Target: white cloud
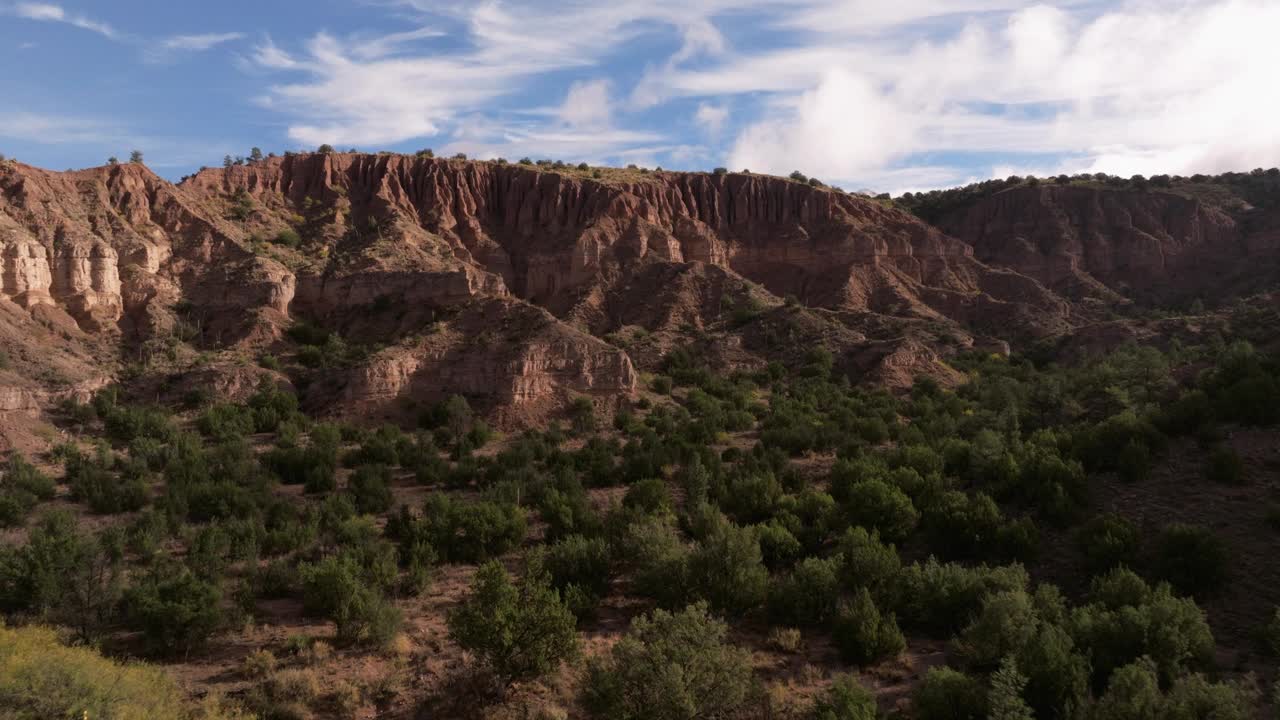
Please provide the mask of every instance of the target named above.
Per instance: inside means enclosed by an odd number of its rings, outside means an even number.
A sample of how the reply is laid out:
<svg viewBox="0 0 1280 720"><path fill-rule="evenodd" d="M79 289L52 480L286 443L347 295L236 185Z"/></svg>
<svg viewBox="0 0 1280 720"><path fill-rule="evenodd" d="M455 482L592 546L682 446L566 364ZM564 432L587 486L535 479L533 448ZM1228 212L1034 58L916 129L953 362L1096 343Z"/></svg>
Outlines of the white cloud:
<svg viewBox="0 0 1280 720"><path fill-rule="evenodd" d="M825 178L856 183L897 166L917 152L1041 153L1069 157L1059 165L1080 170L1133 174L1210 172L1280 164L1280 132L1273 122L1280 110L1280 94L1269 92L1272 70L1280 60L1280 46L1267 38L1280 23L1280 4L1258 0L1203 0L1178 4L1139 2L1092 17L1079 17L1053 7L1037 6L1014 12L1001 23L970 23L944 41L874 42L876 60L864 55L869 44L836 42L761 54L740 63L670 77L670 93L714 96L726 93L771 92L776 99L766 117L744 129L731 150L730 163L776 173L798 168ZM809 88L798 95L783 89L790 83Z"/></svg>
<svg viewBox="0 0 1280 720"><path fill-rule="evenodd" d="M119 131L97 120L78 117L29 112L0 112L0 137L8 138L37 144L96 143L121 139L122 135Z"/></svg>
<svg viewBox="0 0 1280 720"><path fill-rule="evenodd" d="M608 127L589 128L573 127L549 127L539 124L524 124L492 119L477 115L462 118L458 124L459 130L439 152L445 155L463 152L474 158L490 158L503 157L513 160L526 156L536 159L546 158L600 164L638 154L648 157L669 151L672 146L665 145L660 134L649 132L624 130Z"/></svg>
<svg viewBox="0 0 1280 720"><path fill-rule="evenodd" d="M291 139L307 145L331 144L378 145L434 135L459 111L480 107L511 88L517 78L533 73L537 63L484 63L446 56L362 58L338 38L322 33L308 41L306 57L297 58L269 43L257 48L253 60L266 69L301 72L308 76L304 81L272 86L266 96L271 107L282 109L305 120L289 125L288 134Z"/></svg>
<svg viewBox="0 0 1280 720"><path fill-rule="evenodd" d="M373 37L354 43L352 50L355 55L364 59L374 59L386 57L403 51L408 46L419 40L438 38L447 35L442 31L432 27L425 26L413 30Z"/></svg>
<svg viewBox="0 0 1280 720"><path fill-rule="evenodd" d="M718 135L727 119L729 114L728 106L722 105L715 105L703 102L699 104L694 116L694 121L711 135Z"/></svg>
<svg viewBox="0 0 1280 720"><path fill-rule="evenodd" d="M610 123L612 112L610 97L609 80L600 79L586 82L579 81L572 84L561 107L557 111L558 118L567 125L582 128L594 128L607 127Z"/></svg>
<svg viewBox="0 0 1280 720"><path fill-rule="evenodd" d="M260 102L294 118L288 135L300 143L380 144L451 133L457 146L503 154L620 156L689 143L660 132L627 130L632 113L683 98L697 104L692 119L711 138L723 129L731 105L739 132L728 144L727 157L707 160L767 172L803 171L848 186L917 187L917 183L965 179L994 152L1009 166L1122 173L1191 173L1280 164L1280 94L1269 90L1280 49L1271 36L1280 24L1280 3L1270 0L853 0L533 0L463 4L400 0L400 6L419 10L413 30L372 38L317 35L300 51L286 51L266 41L252 56L258 68L298 75L269 89ZM568 87L561 105L524 112L523 125L499 129L505 99L566 71L596 77ZM656 38L675 49L645 64L640 81L623 88L615 68L636 65L628 53ZM443 27L463 40L426 51L418 46ZM481 121L483 132L460 132Z"/></svg>
<svg viewBox="0 0 1280 720"><path fill-rule="evenodd" d="M119 37L118 33L108 24L90 19L82 15L68 13L61 6L48 3L24 2L13 6L13 12L18 16L29 20L64 23L100 34L111 39L115 39Z"/></svg>
<svg viewBox="0 0 1280 720"><path fill-rule="evenodd" d="M850 179L849 168L865 170L884 167L916 148L915 138L924 119L906 111L866 78L840 70L832 70L814 89L801 96L793 107L776 118L754 124L744 130L735 143L729 158L730 166L781 174L797 169L823 178Z"/></svg>
<svg viewBox="0 0 1280 720"><path fill-rule="evenodd" d="M261 69L304 72L310 77L271 88L267 96L270 106L301 120L290 125L289 136L302 143L379 144L438 134L452 126L460 116L488 109L491 102L528 86L530 80L560 70L594 67L638 36L676 32L681 41L671 63L721 53L725 41L711 17L746 6L785 4L796 0L620 0L604 3L587 0L531 0L514 4L488 0L464 4L437 3L426 0L401 0L400 6L419 10L428 24L442 19L456 24L467 41L460 49L427 53L402 52L394 57L361 49L370 39L342 41L328 34L318 34L308 43L305 55L287 52L268 41L256 50L252 59ZM595 131L609 125L613 107L605 81L577 85L557 112L533 111L555 123L593 123ZM384 44L396 35L371 39L376 44ZM314 124L314 117L333 118L326 124Z"/></svg>
<svg viewBox="0 0 1280 720"><path fill-rule="evenodd" d="M168 38L161 43L163 48L170 50L204 51L219 45L245 38L244 33L234 32L215 33L188 35L178 35Z"/></svg>
<svg viewBox="0 0 1280 720"><path fill-rule="evenodd" d="M287 70L300 69L301 65L288 53L274 45L269 38L264 44L256 47L251 60L264 68L272 70Z"/></svg>

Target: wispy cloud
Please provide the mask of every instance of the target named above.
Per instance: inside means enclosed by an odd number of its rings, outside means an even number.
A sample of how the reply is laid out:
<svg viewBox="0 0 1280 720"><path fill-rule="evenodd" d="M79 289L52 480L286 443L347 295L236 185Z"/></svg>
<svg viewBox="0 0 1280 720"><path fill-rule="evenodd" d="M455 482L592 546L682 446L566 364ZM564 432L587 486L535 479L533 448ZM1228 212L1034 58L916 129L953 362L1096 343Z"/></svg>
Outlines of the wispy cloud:
<svg viewBox="0 0 1280 720"><path fill-rule="evenodd" d="M111 39L119 39L120 35L113 27L104 22L97 21L80 14L69 13L59 5L48 3L24 2L13 6L12 11L15 15L30 20L63 23L100 34Z"/></svg>
<svg viewBox="0 0 1280 720"><path fill-rule="evenodd" d="M371 37L352 44L352 53L359 57L368 60L383 58L403 52L419 41L437 38L445 36L445 32L434 27L425 26L408 31Z"/></svg>
<svg viewBox="0 0 1280 720"><path fill-rule="evenodd" d="M243 39L245 35L239 32L228 32L226 33L214 33L170 36L161 43L161 47L168 50L204 51L223 44Z"/></svg>
<svg viewBox="0 0 1280 720"><path fill-rule="evenodd" d="M118 128L98 120L80 117L29 112L0 112L0 137L38 144L97 143L120 140L125 136Z"/></svg>
<svg viewBox="0 0 1280 720"><path fill-rule="evenodd" d="M636 37L671 28L682 38L676 61L722 50L724 38L709 20L710 14L743 5L726 0L620 0L611 3L542 0L505 4L494 0L464 5L404 0L398 5L421 13L422 29L374 38L340 38L323 32L312 37L301 53L287 51L269 41L258 47L251 58L260 69L303 73L308 77L274 86L258 102L296 118L287 131L291 139L305 144L382 144L435 135L453 129L459 117L489 110L496 100L526 87L530 80L571 68L589 68ZM623 136L610 123L613 105L607 80L574 85L558 111L533 111L548 118L536 136L558 144L561 124L586 125L610 145ZM405 43L434 36L433 23L448 23L468 40L449 51L407 53ZM315 117L332 118L322 125L308 119ZM654 132L637 130L637 136L652 137Z"/></svg>
<svg viewBox="0 0 1280 720"><path fill-rule="evenodd" d="M33 20L68 24L138 45L143 60L186 56L239 42L238 64L258 83L243 96L281 119L290 142L380 148L413 141L472 154L596 160L642 158L786 173L795 168L847 187L903 188L1017 168L1121 173L1194 172L1280 164L1280 138L1272 119L1280 114L1280 94L1268 92L1280 53L1269 32L1280 25L1280 5L1274 0L750 0L364 0L380 31L316 32L251 42L240 32L169 35L145 41L55 2L0 0L0 12Z"/></svg>
<svg viewBox="0 0 1280 720"><path fill-rule="evenodd" d="M292 140L308 145L331 144L378 145L438 134L444 124L462 110L480 107L509 90L517 78L537 72L538 63L489 63L448 56L391 57L364 59L341 39L321 32L306 43L305 54L297 57L269 42L257 47L252 58L263 69L301 73L306 77L300 81L272 86L262 100L266 106L283 110L301 119L290 125L287 133Z"/></svg>

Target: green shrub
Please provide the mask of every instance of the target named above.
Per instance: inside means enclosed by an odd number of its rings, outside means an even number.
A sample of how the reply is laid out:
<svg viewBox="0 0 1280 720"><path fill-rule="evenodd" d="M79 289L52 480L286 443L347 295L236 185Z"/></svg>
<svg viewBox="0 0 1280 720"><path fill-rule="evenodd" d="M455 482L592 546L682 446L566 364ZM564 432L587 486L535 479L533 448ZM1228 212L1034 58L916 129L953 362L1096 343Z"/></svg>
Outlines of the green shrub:
<svg viewBox="0 0 1280 720"><path fill-rule="evenodd" d="M1122 449L1116 461L1116 469L1122 479L1128 482L1137 482L1145 479L1149 476L1152 464L1151 451L1146 445L1136 440L1130 440Z"/></svg>
<svg viewBox="0 0 1280 720"><path fill-rule="evenodd" d="M1230 554L1224 542L1209 529L1180 523L1174 523L1166 526L1155 540L1152 562L1152 569L1156 577L1168 581L1180 592L1202 596L1219 591L1225 584L1229 574Z"/></svg>
<svg viewBox="0 0 1280 720"><path fill-rule="evenodd" d="M1248 720L1257 717L1248 686L1222 683L1211 683L1203 675L1195 674L1180 678L1168 692L1158 716L1163 720L1199 720L1204 717L1216 720Z"/></svg>
<svg viewBox="0 0 1280 720"><path fill-rule="evenodd" d="M337 447L317 437L317 431L313 431L310 443L305 447L272 448L261 455L261 463L284 484L294 485L301 484L307 493L314 494L329 492L336 489Z"/></svg>
<svg viewBox="0 0 1280 720"><path fill-rule="evenodd" d="M127 443L138 437L149 437L168 442L173 440L177 434L177 430L169 414L164 410L153 407L132 407L120 404L118 400L118 393L113 387L99 392L94 398L92 404L96 413L102 420L108 436L118 442Z"/></svg>
<svg viewBox="0 0 1280 720"><path fill-rule="evenodd" d="M840 592L839 560L811 558L802 561L787 575L774 581L769 593L769 606L771 618L778 624L796 626L814 626L823 623L835 614Z"/></svg>
<svg viewBox="0 0 1280 720"><path fill-rule="evenodd" d="M1148 657L1117 669L1111 676L1105 692L1096 703L1091 717L1097 720L1159 720L1163 698L1158 684L1155 665Z"/></svg>
<svg viewBox="0 0 1280 720"><path fill-rule="evenodd" d="M1078 530L1076 536L1088 569L1092 573L1102 572L1118 566L1135 566L1140 548L1140 538L1138 529L1131 521L1117 514L1103 514L1092 519Z"/></svg>
<svg viewBox="0 0 1280 720"><path fill-rule="evenodd" d="M19 525L39 502L53 499L56 492L56 486L52 479L39 471L19 454L15 452L10 457L6 465L0 468L0 527Z"/></svg>
<svg viewBox="0 0 1280 720"><path fill-rule="evenodd" d="M904 621L939 634L954 633L968 624L988 596L1002 591L1025 590L1028 584L1027 572L1019 565L990 568L983 566L969 568L953 563L942 564L931 558L922 565L917 563L903 569L894 589L895 605Z"/></svg>
<svg viewBox="0 0 1280 720"><path fill-rule="evenodd" d="M665 482L654 478L650 478L634 483L627 491L622 502L624 507L636 509L648 513L663 513L671 510L672 501Z"/></svg>
<svg viewBox="0 0 1280 720"><path fill-rule="evenodd" d="M1023 649L1034 634L1039 620L1030 596L1023 590L998 592L986 598L979 613L959 637L959 649L968 664L983 670L994 670L1004 658L1014 655Z"/></svg>
<svg viewBox="0 0 1280 720"><path fill-rule="evenodd" d="M246 406L234 404L219 404L207 408L197 421L197 426L203 434L216 441L222 441L240 438L253 433L255 429L255 425L252 410Z"/></svg>
<svg viewBox="0 0 1280 720"><path fill-rule="evenodd" d="M895 542L905 539L914 529L920 517L910 498L903 491L880 480L871 479L856 483L849 490L847 498L844 503L850 524L876 530L887 540Z"/></svg>
<svg viewBox="0 0 1280 720"><path fill-rule="evenodd" d="M82 454L72 448L65 461L66 480L71 489L72 499L87 503L93 512L101 514L111 514L135 511L145 506L149 499L150 492L146 482L150 474L134 465L133 472L115 473L116 459L105 445L101 445L93 456Z"/></svg>
<svg viewBox="0 0 1280 720"><path fill-rule="evenodd" d="M586 435L595 431L597 423L593 404L589 398L583 397L577 397L571 404L569 410L571 425L574 433L578 435Z"/></svg>
<svg viewBox="0 0 1280 720"><path fill-rule="evenodd" d="M792 565L802 552L801 542L784 526L774 521L765 525L757 525L753 527L758 537L764 564L771 569L778 569ZM709 510L715 511L709 504L704 506Z"/></svg>
<svg viewBox="0 0 1280 720"><path fill-rule="evenodd" d="M24 613L41 620L56 622L71 627L81 641L93 641L102 629L114 622L121 590L120 541L118 533L106 533L95 539L79 531L76 519L67 511L50 511L41 516L30 532L25 545L0 545L0 611Z"/></svg>
<svg viewBox="0 0 1280 720"><path fill-rule="evenodd" d="M575 476L553 487L547 487L536 502L541 517L548 526L546 537L549 542L574 534L594 535L600 531L601 521L583 488Z"/></svg>
<svg viewBox="0 0 1280 720"><path fill-rule="evenodd" d="M474 416L471 408L466 399L458 395L453 395L432 407L421 419L421 424L428 429L443 429L452 441L457 442L470 430Z"/></svg>
<svg viewBox="0 0 1280 720"><path fill-rule="evenodd" d="M561 592L576 616L581 617L591 614L609 588L612 575L608 546L602 538L587 538L580 535L571 535L549 546L545 551L544 565L553 586Z"/></svg>
<svg viewBox="0 0 1280 720"><path fill-rule="evenodd" d="M817 700L809 717L813 720L877 720L877 706L874 695L860 684L855 677L848 675L840 675L834 679L831 687L824 696Z"/></svg>
<svg viewBox="0 0 1280 720"><path fill-rule="evenodd" d="M763 562L758 539L752 529L729 525L722 527L695 547L688 559L689 579L696 596L707 601L715 611L734 615L741 615L763 604L767 596L768 574Z"/></svg>
<svg viewBox="0 0 1280 720"><path fill-rule="evenodd" d="M1028 677L1024 692L1025 700L1037 717L1075 717L1087 703L1089 689L1089 660L1076 647L1070 635L1057 625L1042 622L1015 658L1019 668Z"/></svg>
<svg viewBox="0 0 1280 720"><path fill-rule="evenodd" d="M525 538L526 522L523 511L518 506L487 501L462 501L441 493L435 493L427 498L422 519L425 535L443 561L474 563L504 554L518 545Z"/></svg>
<svg viewBox="0 0 1280 720"><path fill-rule="evenodd" d="M991 677L990 688L988 698L991 720L1034 720L1036 716L1023 697L1029 680L1019 671L1016 661L1012 658L1005 658L1000 667Z"/></svg>
<svg viewBox="0 0 1280 720"><path fill-rule="evenodd" d="M912 696L913 709L918 720L986 720L988 711L987 693L981 682L948 667L931 668Z"/></svg>
<svg viewBox="0 0 1280 720"><path fill-rule="evenodd" d="M727 626L709 615L705 605L698 604L674 614L661 610L636 618L627 634L613 646L607 656L594 658L589 662L583 684L583 703L593 717L614 720L695 720L699 718L733 717L746 707L754 686L749 653L726 643Z"/></svg>
<svg viewBox="0 0 1280 720"><path fill-rule="evenodd" d="M656 600L659 605L668 608L683 607L693 590L689 585L689 551L668 519L655 516L642 516L614 531L610 541L613 553L633 568L633 587L638 594Z"/></svg>
<svg viewBox="0 0 1280 720"><path fill-rule="evenodd" d="M863 588L856 592L852 601L840 608L832 631L835 642L844 660L857 665L868 665L899 654L905 649L905 641L893 614L882 614L875 604L867 590Z"/></svg>
<svg viewBox="0 0 1280 720"><path fill-rule="evenodd" d="M868 533L863 527L849 529L841 539L838 547L844 584L851 589L868 588L876 597L893 586L901 570L901 562L895 547L881 542L878 533Z"/></svg>
<svg viewBox="0 0 1280 720"><path fill-rule="evenodd" d="M562 662L574 658L578 652L575 618L542 572L527 573L518 584L512 583L501 564L492 560L478 569L466 600L448 616L449 637L472 654L506 686L515 681L541 678L555 671Z"/></svg>
<svg viewBox="0 0 1280 720"><path fill-rule="evenodd" d="M1221 446L1214 449L1210 454L1205 470L1207 478L1216 483L1228 485L1240 485L1246 481L1244 464L1241 458L1232 448Z"/></svg>
<svg viewBox="0 0 1280 720"><path fill-rule="evenodd" d="M292 228L286 228L277 233L273 240L275 244L294 249L298 248L301 244L301 238L297 231Z"/></svg>
<svg viewBox="0 0 1280 720"><path fill-rule="evenodd" d="M999 507L991 497L981 493L969 495L959 491L947 491L928 507L922 523L931 550L941 557L954 560L988 559L995 560L1021 559L1033 553L1036 540L1034 525L1007 522Z"/></svg>
<svg viewBox="0 0 1280 720"><path fill-rule="evenodd" d="M383 514L390 510L393 503L393 495L390 488L391 470L384 465L365 465L356 468L349 479L347 490L351 496L357 511L363 514Z"/></svg>
<svg viewBox="0 0 1280 720"><path fill-rule="evenodd" d="M345 554L327 557L316 563L303 564L299 569L305 607L309 613L328 618L336 624L338 641L352 643L385 644L398 632L401 621L400 613L383 595L376 584L369 582L367 574L355 557Z"/></svg>
<svg viewBox="0 0 1280 720"><path fill-rule="evenodd" d="M142 631L148 644L154 651L170 655L188 652L204 643L223 623L221 590L217 585L200 579L188 568L173 562L160 562L126 591L125 598L128 618L133 627Z"/></svg>
<svg viewBox="0 0 1280 720"><path fill-rule="evenodd" d="M1207 666L1211 661L1214 645L1213 637L1203 613L1192 599L1174 597L1167 586L1161 585L1153 590L1131 571L1117 569L1095 582L1091 595L1094 602L1071 611L1069 625L1071 635L1091 659L1094 688L1101 690L1114 670L1144 657L1150 658L1159 670L1162 683L1167 684L1183 672Z"/></svg>

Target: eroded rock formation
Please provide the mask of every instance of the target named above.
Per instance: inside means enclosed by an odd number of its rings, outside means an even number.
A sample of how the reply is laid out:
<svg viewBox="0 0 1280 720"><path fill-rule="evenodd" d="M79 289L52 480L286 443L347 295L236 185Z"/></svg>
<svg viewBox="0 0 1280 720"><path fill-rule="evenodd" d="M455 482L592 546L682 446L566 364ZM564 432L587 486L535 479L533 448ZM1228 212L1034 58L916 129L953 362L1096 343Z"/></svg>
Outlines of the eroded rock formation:
<svg viewBox="0 0 1280 720"><path fill-rule="evenodd" d="M1230 276L1251 254L1249 234L1233 216L1198 199L1169 192L1071 186L1042 185L1037 187L1021 187L1001 192L941 218L940 228L972 245L980 261L1007 266L1071 297L1091 296L1112 298L1117 294L1185 294L1202 292Z"/></svg>
<svg viewBox="0 0 1280 720"><path fill-rule="evenodd" d="M180 340L204 351L290 354L303 342L285 332L300 320L366 349L318 372L303 398L314 409L398 418L449 393L469 394L512 423L536 420L582 394L608 403L635 393L637 368L655 369L669 349L694 343L707 358L728 367L796 359L817 346L835 352L839 368L864 381L903 386L923 372L953 383L946 354L976 347L1004 347L1069 332L1106 316L1105 308L1168 289L1200 291L1221 275L1259 267L1280 248L1280 219L1269 215L1241 217L1197 200L1168 193L1051 186L1013 188L952 211L934 228L884 202L768 176L606 170L601 173L382 154L298 154L200 172L176 186L133 163L58 174L14 163L0 165L0 332L25 370L35 367L57 347L64 361L49 366L67 388L93 382ZM27 406L47 379L6 385L5 404ZM200 377L234 365L220 360L199 371L173 367L174 377Z"/></svg>

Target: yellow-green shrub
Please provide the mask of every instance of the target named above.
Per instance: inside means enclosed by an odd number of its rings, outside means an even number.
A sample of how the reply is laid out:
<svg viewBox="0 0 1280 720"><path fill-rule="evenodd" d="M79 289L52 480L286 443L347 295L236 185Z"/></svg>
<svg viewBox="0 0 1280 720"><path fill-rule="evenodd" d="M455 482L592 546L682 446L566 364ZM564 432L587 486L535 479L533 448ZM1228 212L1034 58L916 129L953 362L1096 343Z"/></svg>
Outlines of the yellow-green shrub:
<svg viewBox="0 0 1280 720"><path fill-rule="evenodd" d="M0 707L5 708L6 717L16 720L46 720L50 718L89 718L96 720L147 718L158 720L203 718L210 720L224 716L195 711L170 677L161 669L138 663L118 663L86 648L75 648L62 645L52 630L35 626L15 629L0 627Z"/></svg>

